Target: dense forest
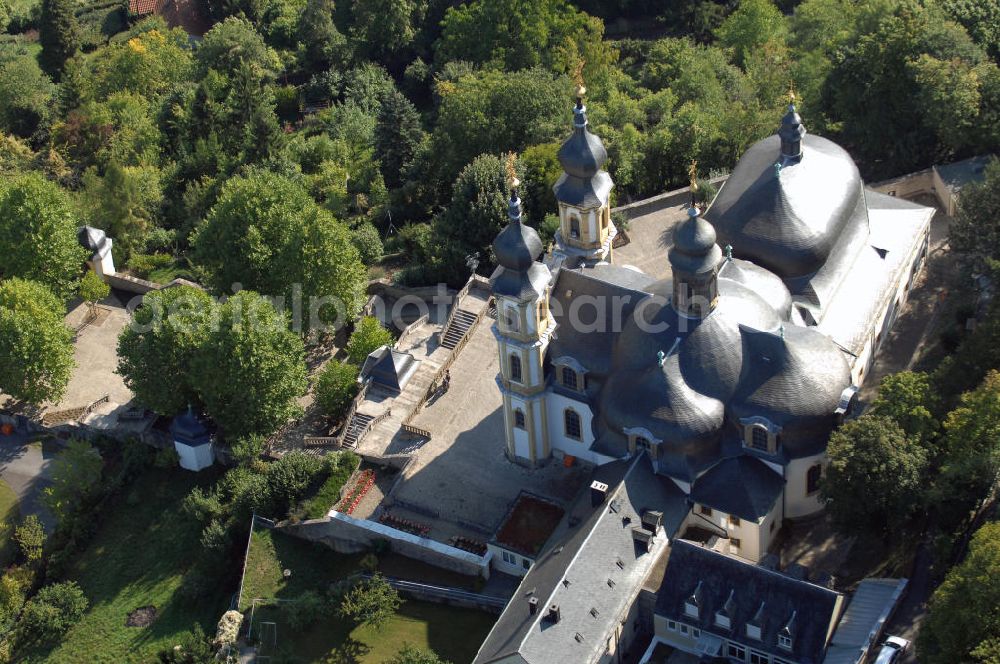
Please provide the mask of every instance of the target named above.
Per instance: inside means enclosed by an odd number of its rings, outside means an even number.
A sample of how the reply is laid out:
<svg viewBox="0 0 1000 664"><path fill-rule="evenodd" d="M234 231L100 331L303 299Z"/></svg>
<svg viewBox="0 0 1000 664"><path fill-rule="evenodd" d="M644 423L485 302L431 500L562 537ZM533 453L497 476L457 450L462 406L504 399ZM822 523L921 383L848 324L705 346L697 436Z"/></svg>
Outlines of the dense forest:
<svg viewBox="0 0 1000 664"><path fill-rule="evenodd" d="M367 270L389 252L396 257L394 278L408 283L463 282L468 273L464 257L478 251L483 274L490 268L489 243L503 222L504 159L516 152L529 221L551 235L557 142L569 131L574 84L585 81L590 122L609 148L618 204L681 185L694 159L705 175L730 169L749 144L774 131L791 87L810 131L838 140L853 153L867 179L881 179L958 157L995 150L1000 141L1000 3L963 0L876 0L736 1L567 0L251 0L201 1L203 36L191 36L155 17L137 21L118 0L0 0L0 168L5 174L0 203L12 211L26 197L32 204L0 219L0 227L31 215L36 242L73 244L72 234L55 230L88 224L104 229L115 241L116 261L136 275L162 281L185 275L224 293L235 282L264 293L281 294L298 282L310 293L336 293L354 313ZM71 293L77 251L68 245L34 251L35 266L0 268L0 275L39 279L63 297Z"/></svg>

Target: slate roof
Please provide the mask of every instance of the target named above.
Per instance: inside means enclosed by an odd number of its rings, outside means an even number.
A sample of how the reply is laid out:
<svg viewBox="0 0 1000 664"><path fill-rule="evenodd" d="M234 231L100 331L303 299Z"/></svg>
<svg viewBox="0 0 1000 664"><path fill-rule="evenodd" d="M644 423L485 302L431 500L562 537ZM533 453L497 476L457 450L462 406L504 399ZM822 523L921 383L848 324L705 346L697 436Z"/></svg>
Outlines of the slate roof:
<svg viewBox="0 0 1000 664"><path fill-rule="evenodd" d="M706 505L727 514L731 514L748 521L756 522L769 513L781 495L785 483L782 477L760 460L746 455L722 460L695 481L691 494L692 501Z"/></svg>
<svg viewBox="0 0 1000 664"><path fill-rule="evenodd" d="M386 345L383 345L368 355L359 373L360 380L370 378L375 384L394 392L401 392L419 364L411 354L399 351Z"/></svg>
<svg viewBox="0 0 1000 664"><path fill-rule="evenodd" d="M758 650L806 664L815 664L822 661L823 654L843 604L843 596L836 592L747 562L684 540L675 540L672 545L664 579L657 593L656 614L671 620L678 620L700 628L704 632L739 641ZM684 603L700 584L700 613L697 619L684 616ZM791 620L792 653L778 646L778 634ZM715 614L731 600L729 611L731 629L715 626ZM751 621L760 625L762 638L759 642L746 636L746 624Z"/></svg>
<svg viewBox="0 0 1000 664"><path fill-rule="evenodd" d="M860 582L838 624L823 664L856 664L859 659L859 653L874 645L874 636L880 633L907 586L907 579L868 578Z"/></svg>
<svg viewBox="0 0 1000 664"><path fill-rule="evenodd" d="M584 492L557 529L481 647L475 660L476 664L498 661L521 661L531 664L585 664L599 659L606 647L606 637L620 622L621 616L640 588L645 577L667 549L666 539L677 531L687 514L688 507L682 492L669 480L656 476L646 455L640 455L628 462L617 461L596 468L594 478L610 485L605 503L592 507L589 493ZM651 552L642 553L636 548L631 527L640 525L642 513L648 509L663 511L663 527ZM544 617L551 604L559 604L562 619L554 624ZM539 612L532 617L528 609L528 598L538 597Z"/></svg>
<svg viewBox="0 0 1000 664"><path fill-rule="evenodd" d="M187 411L175 417L172 422L170 428L171 435L175 441L190 446L198 446L210 443L209 431L194 413L190 406Z"/></svg>
<svg viewBox="0 0 1000 664"><path fill-rule="evenodd" d="M807 276L816 272L826 263L846 227L867 223L862 180L855 164L847 152L827 139L807 134L802 140L802 158L776 169L775 164L781 162L779 135L773 135L753 145L743 156L706 213L706 217L717 230L720 245L731 244L735 255L752 261L786 279Z"/></svg>
<svg viewBox="0 0 1000 664"><path fill-rule="evenodd" d="M954 192L960 191L965 185L971 182L980 182L985 176L985 170L989 163L995 159L995 155L980 155L974 157L943 166L935 166L934 168L943 182Z"/></svg>

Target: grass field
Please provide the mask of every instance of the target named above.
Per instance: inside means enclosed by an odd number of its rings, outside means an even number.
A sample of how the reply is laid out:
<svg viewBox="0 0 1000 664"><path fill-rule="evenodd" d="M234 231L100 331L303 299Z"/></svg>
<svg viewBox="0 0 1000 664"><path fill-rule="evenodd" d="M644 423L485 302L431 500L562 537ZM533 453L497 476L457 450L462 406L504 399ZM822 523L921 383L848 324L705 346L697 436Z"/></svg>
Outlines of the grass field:
<svg viewBox="0 0 1000 664"><path fill-rule="evenodd" d="M253 533L243 590L243 608L248 611L253 597L266 599L254 609L254 629L259 631L261 622L276 622L277 650L311 662L373 664L380 664L397 653L405 643L433 651L456 664L470 662L497 617L492 614L422 602L407 601L380 632L346 623L332 616L322 619L311 628L302 632L294 632L282 625L282 615L267 600L293 600L305 590L324 591L329 585L360 570L360 555L341 555L326 547L264 529L258 529ZM380 558L380 570L390 576L405 577L430 583L470 588L475 585L475 580L392 554ZM285 569L290 571L289 578L282 575Z"/></svg>
<svg viewBox="0 0 1000 664"><path fill-rule="evenodd" d="M101 526L68 575L79 583L90 603L90 607L80 622L73 627L49 653L31 653L20 661L63 663L73 662L108 663L155 661L157 652L176 643L179 636L199 623L210 634L229 599L232 588L218 588L218 599L195 606L182 604L175 596L184 572L201 553L199 542L200 526L181 517L178 510L180 501L198 481L199 476L174 469L172 471L152 470L137 479L131 488L112 505L113 512ZM144 628L125 627L126 617L133 609L150 605L156 608L158 617L151 626Z"/></svg>

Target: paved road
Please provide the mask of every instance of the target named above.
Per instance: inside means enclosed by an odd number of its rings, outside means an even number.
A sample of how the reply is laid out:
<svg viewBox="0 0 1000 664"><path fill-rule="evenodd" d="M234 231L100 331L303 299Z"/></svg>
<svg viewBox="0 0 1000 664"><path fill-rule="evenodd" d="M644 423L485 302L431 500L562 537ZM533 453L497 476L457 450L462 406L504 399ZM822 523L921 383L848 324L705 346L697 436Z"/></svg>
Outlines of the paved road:
<svg viewBox="0 0 1000 664"><path fill-rule="evenodd" d="M32 437L21 434L15 434L11 436L0 436L0 476L18 496L20 501L19 509L22 516L33 513L37 514L45 527L46 531L51 532L55 524L54 519L49 511L41 502L42 491L49 483L51 459L55 456L57 449L54 443L41 444L37 443L28 444Z"/></svg>
<svg viewBox="0 0 1000 664"><path fill-rule="evenodd" d="M918 661L915 640L921 624L926 614L928 600L934 589L931 576L932 572L931 566L932 558L928 542L924 541L918 546L912 571L905 594L885 632L886 635L896 635L911 641L911 648L899 659L899 664L914 664Z"/></svg>

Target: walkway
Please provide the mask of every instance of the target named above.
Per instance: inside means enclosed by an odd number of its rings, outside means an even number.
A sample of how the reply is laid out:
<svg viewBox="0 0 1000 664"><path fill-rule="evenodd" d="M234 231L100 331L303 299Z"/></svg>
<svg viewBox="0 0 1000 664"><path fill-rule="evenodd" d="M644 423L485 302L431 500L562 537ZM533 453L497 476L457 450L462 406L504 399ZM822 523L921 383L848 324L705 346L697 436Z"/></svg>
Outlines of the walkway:
<svg viewBox="0 0 1000 664"><path fill-rule="evenodd" d="M50 484L50 463L58 451L58 445L51 443L32 442L38 437L15 433L10 436L0 435L0 477L14 492L18 498L20 515L36 514L42 522L46 531L51 532L55 525L55 520L48 508L41 502L44 489Z"/></svg>

